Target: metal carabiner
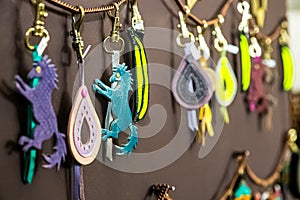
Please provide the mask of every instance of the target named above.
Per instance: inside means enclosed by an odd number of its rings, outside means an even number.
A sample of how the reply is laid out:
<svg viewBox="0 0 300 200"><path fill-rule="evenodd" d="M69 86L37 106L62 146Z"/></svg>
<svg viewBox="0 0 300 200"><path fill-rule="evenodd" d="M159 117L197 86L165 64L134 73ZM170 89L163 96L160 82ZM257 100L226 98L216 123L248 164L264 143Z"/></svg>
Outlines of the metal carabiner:
<svg viewBox="0 0 300 200"><path fill-rule="evenodd" d="M85 14L84 8L81 6L76 7L78 8L80 13L79 14L79 18L77 19L75 15L76 14L73 14L72 19L72 30L70 34L73 38L72 46L77 55L77 60L80 62L82 62L83 58L83 52L82 52L84 47L84 43L80 34L80 28L82 24Z"/></svg>

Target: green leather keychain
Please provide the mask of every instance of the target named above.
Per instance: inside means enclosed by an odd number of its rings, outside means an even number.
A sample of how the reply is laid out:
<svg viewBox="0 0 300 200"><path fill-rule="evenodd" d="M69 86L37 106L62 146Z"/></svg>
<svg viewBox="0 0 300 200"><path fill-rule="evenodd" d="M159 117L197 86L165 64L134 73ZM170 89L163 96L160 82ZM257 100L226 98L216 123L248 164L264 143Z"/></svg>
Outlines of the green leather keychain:
<svg viewBox="0 0 300 200"><path fill-rule="evenodd" d="M126 41L125 46L126 50L125 58L126 62L132 71L133 80L134 80L133 86L134 90L130 100L130 103L132 111L133 121L137 122L143 119L147 112L149 104L149 83L148 64L146 52L144 48L143 40L144 36L144 30L143 21L137 7L137 1L134 1L132 5L131 4L132 10L132 26L126 30L126 34L124 38Z"/></svg>

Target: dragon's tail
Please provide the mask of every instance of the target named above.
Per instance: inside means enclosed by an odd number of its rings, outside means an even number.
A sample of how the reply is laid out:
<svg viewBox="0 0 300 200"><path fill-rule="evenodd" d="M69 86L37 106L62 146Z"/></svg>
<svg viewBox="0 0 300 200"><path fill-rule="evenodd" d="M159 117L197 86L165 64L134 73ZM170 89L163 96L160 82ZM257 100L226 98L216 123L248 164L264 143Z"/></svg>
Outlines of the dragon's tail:
<svg viewBox="0 0 300 200"><path fill-rule="evenodd" d="M66 152L66 146L64 138L65 137L64 134L57 131L56 133L55 131L56 141L56 145L53 149L56 151L53 154L49 155L50 156L44 154L43 157L48 164L44 165L42 166L46 168L51 168L57 165L57 170L59 170L60 169L61 161L63 161L65 160Z"/></svg>
<svg viewBox="0 0 300 200"><path fill-rule="evenodd" d="M120 152L116 154L120 155L124 155L127 154L132 153L132 150L137 147L136 146L138 142L138 138L137 127L131 124L129 126L131 133L130 137L128 138L128 142L123 146L122 147L118 147L118 148Z"/></svg>

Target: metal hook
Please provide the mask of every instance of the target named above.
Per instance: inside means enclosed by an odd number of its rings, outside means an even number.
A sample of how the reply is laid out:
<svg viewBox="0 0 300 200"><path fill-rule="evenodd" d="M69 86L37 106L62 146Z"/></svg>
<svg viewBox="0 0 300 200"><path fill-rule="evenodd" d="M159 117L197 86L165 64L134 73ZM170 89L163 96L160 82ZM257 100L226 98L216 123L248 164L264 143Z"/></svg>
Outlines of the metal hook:
<svg viewBox="0 0 300 200"><path fill-rule="evenodd" d="M177 36L176 41L178 46L183 47L185 46L184 42L183 44L181 40L182 38L185 39L190 39L190 42L195 42L195 38L193 34L188 30L185 20L186 20L186 15L185 17L181 11L178 12L178 13L180 24L178 24L178 28L182 29L181 30L181 33ZM190 8L186 7L186 12L189 13L189 9Z"/></svg>
<svg viewBox="0 0 300 200"><path fill-rule="evenodd" d="M132 27L136 30L144 30L144 21L143 21L137 5L137 0L131 0L130 2L132 13Z"/></svg>
<svg viewBox="0 0 300 200"><path fill-rule="evenodd" d="M196 39L197 40L199 44L198 48L200 52L202 52L205 58L208 59L210 55L210 51L208 47L204 37L203 34L205 30L205 24L203 27L199 26L197 26L197 30L198 36Z"/></svg>
<svg viewBox="0 0 300 200"><path fill-rule="evenodd" d="M80 28L84 18L85 14L84 8L81 6L76 7L79 9L80 15L79 13L79 17L77 20L75 14L73 14L72 19L72 29L71 33L70 33L73 38L72 46L77 55L77 60L80 62L84 61L83 60L83 55L82 51L84 47L84 44L82 38L80 34Z"/></svg>
<svg viewBox="0 0 300 200"><path fill-rule="evenodd" d="M25 38L25 43L28 49L33 50L34 50L34 46L30 44L30 36L33 35L37 37L46 37L48 41L50 39L48 31L46 30L44 26L45 24L45 19L48 15L48 14L45 10L45 5L44 0L38 0L40 1L34 0L30 1L36 6L36 15L33 27L31 27L26 31Z"/></svg>
<svg viewBox="0 0 300 200"><path fill-rule="evenodd" d="M79 32L81 25L85 16L85 12L83 7L81 6L76 7L79 9L79 17L76 22L76 18L74 14L73 13L73 18L72 16L74 30L77 30Z"/></svg>
<svg viewBox="0 0 300 200"><path fill-rule="evenodd" d="M249 31L249 21L252 17L252 15L250 13L250 6L248 2L246 1L242 1L244 2L239 2L237 5L237 9L240 14L242 14L242 20L241 20L239 25L238 27L239 31L243 31L244 33L248 33Z"/></svg>
<svg viewBox="0 0 300 200"><path fill-rule="evenodd" d="M280 45L287 45L289 44L289 40L288 27L288 23L287 21L283 21L281 24L281 27L279 41Z"/></svg>
<svg viewBox="0 0 300 200"><path fill-rule="evenodd" d="M222 31L218 23L217 23L213 26L215 27L213 32L212 33L216 38L214 40L214 45L217 51L218 50L220 52L224 51L226 48L228 44L226 39L222 33ZM221 19L220 22L221 23L223 23Z"/></svg>
<svg viewBox="0 0 300 200"><path fill-rule="evenodd" d="M187 27L185 20L186 20L186 15L185 17L181 11L179 11L178 14L180 22L180 24L178 24L178 28L182 29L181 30L181 31L183 38L188 38L190 33Z"/></svg>
<svg viewBox="0 0 300 200"><path fill-rule="evenodd" d="M153 193L157 196L158 200L172 200L170 196L169 195L169 191L172 190L170 191L175 191L175 186L171 186L167 184L160 184L156 185L153 185L152 188Z"/></svg>
<svg viewBox="0 0 300 200"><path fill-rule="evenodd" d="M120 45L120 47L118 51L120 51L120 52L124 50L125 43L123 39L123 38L120 37L120 30L122 26L122 25L120 22L120 18L119 16L120 12L119 7L117 3L114 3L115 11L114 15L112 12L113 11L108 11L108 15L112 22L112 29L111 34L104 39L103 46L106 52L108 53L112 53L117 50L112 49L111 51L109 48L108 41L112 43L119 43Z"/></svg>
<svg viewBox="0 0 300 200"><path fill-rule="evenodd" d="M115 11L114 15L112 12L113 11L108 11L108 15L110 18L112 22L112 30L110 38L111 42L118 42L120 38L120 32L119 34L121 27L122 29L122 24L120 22L120 16L119 18L120 11L119 7L117 3L114 3Z"/></svg>

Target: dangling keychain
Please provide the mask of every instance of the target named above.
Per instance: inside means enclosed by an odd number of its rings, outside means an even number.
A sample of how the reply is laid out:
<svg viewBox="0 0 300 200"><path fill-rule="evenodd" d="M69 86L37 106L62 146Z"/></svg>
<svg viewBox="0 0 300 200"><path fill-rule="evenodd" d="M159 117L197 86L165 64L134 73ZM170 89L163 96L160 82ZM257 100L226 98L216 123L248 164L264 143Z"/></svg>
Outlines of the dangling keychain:
<svg viewBox="0 0 300 200"><path fill-rule="evenodd" d="M238 28L240 33L239 35L240 37L240 51L241 67L242 67L241 71L242 91L247 91L249 87L250 83L251 71L251 61L249 51L249 45L248 41L249 35L249 21L252 17L250 13L250 6L248 2L247 1L243 1L238 3L237 8L238 12L242 15L242 19L240 23Z"/></svg>
<svg viewBox="0 0 300 200"><path fill-rule="evenodd" d="M252 196L251 194L251 190L244 179L242 177L240 181L240 182L238 186L238 187L234 193L234 200L251 200Z"/></svg>
<svg viewBox="0 0 300 200"><path fill-rule="evenodd" d="M287 21L283 21L281 24L281 29L280 34L279 41L281 52L281 56L283 67L283 89L286 91L288 91L292 89L294 83L295 73L294 64L293 60L289 46L289 37L287 29L288 27L288 23Z"/></svg>
<svg viewBox="0 0 300 200"><path fill-rule="evenodd" d="M261 48L258 43L256 38L253 36L252 35L250 39L251 43L251 46L250 44L249 50L252 60L251 77L251 81L247 96L248 106L249 104L249 110L252 112L263 113L267 111L269 104L264 87L265 66L263 64L261 58Z"/></svg>
<svg viewBox="0 0 300 200"><path fill-rule="evenodd" d="M110 138L118 138L120 132L125 131L128 127L131 133L126 144L122 146L115 145L119 152L116 154L123 155L131 153L136 146L138 142L138 138L137 127L133 125L131 111L128 102L128 94L132 89L132 81L131 74L127 67L125 63L119 64L120 51L121 53L124 48L124 40L120 37L119 30L121 27L119 16L119 8L117 4L114 4L115 10L114 14L110 12L108 13L113 22L113 27L111 35L105 38L103 44L106 52L112 54L112 68L113 73L109 79L111 83L111 87L109 87L100 80L96 79L93 85L93 89L98 93L104 96L110 101L108 105L105 123L105 129L102 129L102 140L105 141ZM120 43L120 50L111 50L107 47L109 42L112 43ZM107 145L106 150L110 153L106 155L111 161L112 159L111 151L112 146Z"/></svg>
<svg viewBox="0 0 300 200"><path fill-rule="evenodd" d="M172 200L172 199L169 194L169 191L175 191L175 186L171 186L167 184L156 184L158 185L153 185L151 188L152 193L156 196L157 200Z"/></svg>
<svg viewBox="0 0 300 200"><path fill-rule="evenodd" d="M231 53L236 53L238 52L238 48L232 45L228 45L227 41L223 35L218 23L216 23L215 26L213 33L216 37L214 41L214 45L216 49L220 52L221 56L218 61L216 69L217 77L216 93L216 97L221 107L220 107L224 120L225 123L229 123L229 117L228 113L227 108L233 101L236 95L237 91L237 80L232 68L226 55L226 51L233 52ZM225 21L224 20L223 16L219 15L219 23L223 23Z"/></svg>
<svg viewBox="0 0 300 200"><path fill-rule="evenodd" d="M272 39L268 37L264 38L261 42L263 49L263 58L262 62L265 66L265 73L264 80L266 87L266 97L269 103L269 104L265 113L263 116L263 124L266 129L269 130L272 128L272 121L273 111L274 105L275 107L277 103L277 99L271 94L272 88L274 85L275 80L278 76L276 71L275 70L276 65L276 61L270 57L273 51L272 44Z"/></svg>
<svg viewBox="0 0 300 200"><path fill-rule="evenodd" d="M61 162L64 161L66 154L66 147L64 139L64 134L59 132L58 128L56 115L52 105L51 98L53 89L58 89L57 84L58 80L57 78L56 67L51 62L48 56L42 56L47 44L50 39L49 34L44 26L44 18L48 15L45 11L45 5L43 1L35 2L37 8L37 12L35 24L26 33L26 44L29 49L33 51L33 67L28 74L28 77L31 81L30 87L19 75L15 75L15 83L18 90L31 104L28 111L28 135L22 136L19 140L19 144L23 146L25 162L25 167L23 177L24 182L31 184L34 172L36 152L33 148L41 150L43 141L50 139L54 135L56 138L56 144L54 148L55 152L50 155L42 155L48 164L42 166L46 168L50 168L57 166L58 171L60 168ZM33 35L42 38L38 46L31 46L29 37Z"/></svg>
<svg viewBox="0 0 300 200"><path fill-rule="evenodd" d="M200 54L194 43L194 36L187 28L183 14L180 10L179 12L179 16L181 32L176 39L177 45L184 48L185 55L180 64L177 71L174 76L172 83L172 91L175 98L180 105L188 109L188 124L189 128L193 131L198 131L198 124L197 113L196 109L198 109L209 101L212 95L212 85L211 81L207 75L203 70L200 65L198 61L200 58ZM190 39L190 42L182 44L181 39Z"/></svg>
<svg viewBox="0 0 300 200"><path fill-rule="evenodd" d="M137 0L133 0L131 4L132 14L132 18L131 27L127 29L126 34L126 43L125 48L127 53L125 55L125 60L129 67L128 69L132 70L133 84L134 91L130 101L131 108L134 122L138 122L144 118L147 112L149 104L149 82L148 65L146 52L144 48L143 40L144 36L144 28L143 21L137 6Z"/></svg>
<svg viewBox="0 0 300 200"><path fill-rule="evenodd" d="M201 55L201 57L199 60L201 68L203 69L208 76L211 81L212 85L212 91L215 91L215 85L216 81L215 72L212 68L208 67L208 60L210 56L210 51L205 41L205 39L203 35L203 31L206 27L207 29L207 25L205 22L203 27L197 26L197 30L198 34L197 40L199 43L198 49ZM200 108L199 113L199 118L198 116L199 123L198 136L197 138L200 143L200 140L203 146L205 143L205 139L206 131L210 137L214 137L214 130L212 126L212 120L213 118L211 108L208 102Z"/></svg>
<svg viewBox="0 0 300 200"><path fill-rule="evenodd" d="M79 70L80 82L80 86L78 89L74 100L69 118L68 127L68 141L71 153L73 157L76 161L73 167L73 180L72 178L73 186L72 191L73 197L71 198L78 200L85 200L84 193L83 170L81 165L85 165L89 164L94 161L98 153L100 147L101 141L101 126L96 112L89 95L87 87L85 86L84 75L85 70L84 67L84 59L90 47L90 45L85 51L85 53L83 53L84 44L80 34L80 28L84 18L85 14L83 6L78 6L80 14L77 20L75 14L73 14L72 19L72 27L71 36L73 37L73 41L72 46L77 56L77 62ZM88 128L88 133L82 134L84 130L83 129L84 124L87 124ZM88 135L85 140L83 135Z"/></svg>
<svg viewBox="0 0 300 200"><path fill-rule="evenodd" d="M84 15L85 15L83 7L79 6L80 16L77 22L74 14L72 18L73 22L71 35L73 36L73 41L72 46L77 55L77 59L78 67L80 71L80 86L76 93L69 119L68 128L68 140L71 152L76 161L81 164L84 165L90 164L96 157L98 153L100 147L101 141L101 126L97 115L95 109L89 96L87 87L84 84L84 59L85 55L82 51L84 47L82 39L80 35L80 27L83 21ZM88 136L88 140L86 142L82 137L82 128L85 121L89 128ZM86 52L89 50L87 48Z"/></svg>

